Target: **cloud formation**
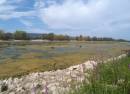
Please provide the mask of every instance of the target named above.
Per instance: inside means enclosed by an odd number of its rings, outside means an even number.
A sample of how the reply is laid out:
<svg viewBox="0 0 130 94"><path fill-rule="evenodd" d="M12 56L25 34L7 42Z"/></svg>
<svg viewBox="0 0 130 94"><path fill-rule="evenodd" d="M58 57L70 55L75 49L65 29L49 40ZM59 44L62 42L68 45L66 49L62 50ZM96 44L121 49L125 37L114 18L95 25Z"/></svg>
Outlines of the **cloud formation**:
<svg viewBox="0 0 130 94"><path fill-rule="evenodd" d="M64 4L59 4L55 3L46 8L43 8L39 9L39 13L42 20L50 26L48 27L55 28L66 28L75 29L73 28L77 29L86 28L86 25L91 25L97 21L98 18L99 20L99 16L104 9L105 9L106 5L106 4L105 0L99 0L98 2L98 0L94 2L93 0L88 1L90 2L85 3L81 0L66 0L62 3Z"/></svg>
<svg viewBox="0 0 130 94"><path fill-rule="evenodd" d="M35 12L34 10L30 11L20 11L16 10L20 7L18 6L25 0L0 0L0 20L6 20L14 18L18 18L25 17L34 16Z"/></svg>
<svg viewBox="0 0 130 94"><path fill-rule="evenodd" d="M48 32L53 31L63 32L64 33L69 32L69 34L83 34L95 36L95 35L104 36L110 36L115 37L120 36L127 36L122 34L128 34L128 33L130 29L130 0L29 0L28 2L32 3L31 4L26 6L22 5L22 8L20 5L27 2L26 0L0 0L0 20L17 19L27 27L37 27L31 22L37 22L41 23L42 22L43 27L41 31L41 33L43 29ZM27 19L31 17L35 17L35 20L31 21L30 19ZM30 9L31 10L26 10L25 7L29 7ZM22 11L17 9L19 9L19 7L21 7ZM38 31L40 31L38 26Z"/></svg>
<svg viewBox="0 0 130 94"><path fill-rule="evenodd" d="M130 6L130 1L128 0L89 0L85 3L84 1L86 0L63 0L65 1L61 4L55 3L57 2L52 3L47 7L41 7L41 3L39 3L39 6L42 8L39 8L39 13L41 20L47 24L50 28L55 28L53 29L61 28L66 29L64 28L73 29L81 29L85 30L90 29L98 29L102 27L107 28L111 27L112 23L118 24L121 21L125 19L126 20L130 19L130 10L129 12ZM44 3L44 0L40 0L40 2ZM44 5L43 3L42 5ZM122 24L124 24L123 22Z"/></svg>

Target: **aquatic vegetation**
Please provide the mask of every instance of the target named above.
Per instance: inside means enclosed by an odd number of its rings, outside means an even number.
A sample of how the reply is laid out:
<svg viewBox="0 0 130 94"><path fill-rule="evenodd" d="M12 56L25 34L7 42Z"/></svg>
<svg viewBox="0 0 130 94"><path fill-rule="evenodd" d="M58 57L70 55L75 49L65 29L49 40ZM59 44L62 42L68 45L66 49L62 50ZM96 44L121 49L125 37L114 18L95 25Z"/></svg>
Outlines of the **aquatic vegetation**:
<svg viewBox="0 0 130 94"><path fill-rule="evenodd" d="M68 67L72 65L74 65L82 63L88 60L93 58L97 58L98 61L103 59L104 60L108 58L122 54L121 50L129 48L130 47L126 44L128 43L108 42L54 42L39 44L30 44L25 42L25 45L20 44L20 43L16 45L10 45L5 47L1 47L0 50L0 78L4 78L12 76L19 76L27 74L31 72L44 71L54 70L67 68ZM50 47L54 47L53 49Z"/></svg>

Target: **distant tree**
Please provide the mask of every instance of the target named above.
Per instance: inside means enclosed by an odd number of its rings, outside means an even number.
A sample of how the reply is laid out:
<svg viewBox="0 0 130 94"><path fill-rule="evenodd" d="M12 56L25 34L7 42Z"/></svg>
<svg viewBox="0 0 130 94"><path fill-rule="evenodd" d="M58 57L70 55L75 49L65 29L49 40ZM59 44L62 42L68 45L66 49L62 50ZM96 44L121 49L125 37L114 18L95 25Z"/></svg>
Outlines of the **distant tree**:
<svg viewBox="0 0 130 94"><path fill-rule="evenodd" d="M53 33L45 34L40 34L34 33L36 34L31 33L33 34L29 33L31 34L25 32L25 31L18 30L15 32L13 33L15 34L9 33L5 33L4 30L0 30L0 40L10 40L11 39L22 40L37 39L44 39L54 41L52 40L65 41L73 40L82 41L117 41L124 42L128 40L120 39L115 39L107 37L97 37L83 36L82 35L74 37L75 36L62 35L58 35Z"/></svg>
<svg viewBox="0 0 130 94"><path fill-rule="evenodd" d="M116 41L122 42L126 42L126 40L122 39L117 39Z"/></svg>
<svg viewBox="0 0 130 94"><path fill-rule="evenodd" d="M65 35L64 38L64 40L70 41L71 38L69 37L71 36Z"/></svg>
<svg viewBox="0 0 130 94"><path fill-rule="evenodd" d="M14 39L19 40L27 40L28 38L28 36L26 32L24 31L19 31L17 30L14 34Z"/></svg>
<svg viewBox="0 0 130 94"><path fill-rule="evenodd" d="M43 34L42 36L42 39L51 40L51 41L56 40L61 41L68 40L66 41L70 40L70 37L67 35L58 35L51 33L47 34Z"/></svg>
<svg viewBox="0 0 130 94"><path fill-rule="evenodd" d="M92 39L93 41L97 41L98 39L98 38L94 36Z"/></svg>
<svg viewBox="0 0 130 94"><path fill-rule="evenodd" d="M79 37L80 42L81 41L85 40L84 39L84 38L81 34Z"/></svg>
<svg viewBox="0 0 130 94"><path fill-rule="evenodd" d="M43 40L47 40L48 38L48 34L44 34L46 33L42 34L42 38Z"/></svg>
<svg viewBox="0 0 130 94"><path fill-rule="evenodd" d="M47 39L53 41L54 39L54 35L55 37L54 33L49 33L47 37Z"/></svg>
<svg viewBox="0 0 130 94"><path fill-rule="evenodd" d="M84 38L81 34L80 36L76 36L75 40L76 39L78 41L83 41L84 39Z"/></svg>
<svg viewBox="0 0 130 94"><path fill-rule="evenodd" d="M2 30L0 30L0 40L4 40L4 31Z"/></svg>
<svg viewBox="0 0 130 94"><path fill-rule="evenodd" d="M54 35L54 40L58 40L61 41L65 40L65 36L63 35Z"/></svg>
<svg viewBox="0 0 130 94"><path fill-rule="evenodd" d="M4 36L4 40L8 40L13 39L13 34L11 33L5 33Z"/></svg>
<svg viewBox="0 0 130 94"><path fill-rule="evenodd" d="M87 38L87 41L91 41L92 40L90 36L87 36L86 40Z"/></svg>
<svg viewBox="0 0 130 94"><path fill-rule="evenodd" d="M76 41L79 41L79 37L77 35L75 38Z"/></svg>

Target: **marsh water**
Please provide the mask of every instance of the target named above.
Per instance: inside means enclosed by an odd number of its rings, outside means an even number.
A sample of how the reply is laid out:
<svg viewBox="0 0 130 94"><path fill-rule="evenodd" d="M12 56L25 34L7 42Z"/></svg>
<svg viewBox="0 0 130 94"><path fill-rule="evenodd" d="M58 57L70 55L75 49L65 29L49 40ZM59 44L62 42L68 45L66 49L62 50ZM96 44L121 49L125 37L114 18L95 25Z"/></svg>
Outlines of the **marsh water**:
<svg viewBox="0 0 130 94"><path fill-rule="evenodd" d="M80 64L88 60L95 58L99 60L105 60L108 58L115 57L113 56L118 56L123 53L121 51L124 49L130 49L130 45L128 43L112 42L61 42L57 43L53 42L48 42L50 43L39 43L41 44L35 43L20 43L14 44L16 43L6 44L0 43L0 78L5 78L7 77L21 75L26 74L30 72L43 71L47 71L59 69L63 69L73 65Z"/></svg>
<svg viewBox="0 0 130 94"><path fill-rule="evenodd" d="M117 44L90 44L86 43L80 44L70 43L72 44L67 44L66 46L62 46L60 45L59 47L59 45L55 47L55 46L38 45L25 45L21 46L17 45L1 46L0 47L0 63L4 62L8 59L13 59L13 60L21 58L21 56L22 58L26 58L30 59L27 57L22 57L23 56L26 54L26 55L30 55L30 53L36 54L34 58L47 59L51 59L49 58L55 57L59 55L66 54L66 55L72 53L84 53L88 54L101 53L101 52L105 54L111 54L111 53L115 48L115 50L119 50L124 49L129 47L129 45L119 44L115 43ZM119 49L116 49L117 48Z"/></svg>
<svg viewBox="0 0 130 94"><path fill-rule="evenodd" d="M17 59L21 58L22 55L32 53L36 54L40 54L41 55L34 57L37 58L41 58L45 59L50 58L57 55L61 55L62 54L75 52L79 50L79 47L75 47L71 46L67 47L48 47L48 49L44 49L44 46L43 49L33 48L21 46L17 46L11 45L9 47L5 46L7 47L0 47L0 63L4 62L4 60L9 59Z"/></svg>

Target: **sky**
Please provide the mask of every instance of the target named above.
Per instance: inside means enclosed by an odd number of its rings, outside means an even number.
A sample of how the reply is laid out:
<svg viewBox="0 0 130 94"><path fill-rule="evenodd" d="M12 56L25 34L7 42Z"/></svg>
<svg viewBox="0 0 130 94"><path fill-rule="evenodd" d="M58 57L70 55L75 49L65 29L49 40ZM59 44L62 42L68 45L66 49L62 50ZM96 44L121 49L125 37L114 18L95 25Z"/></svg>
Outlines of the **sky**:
<svg viewBox="0 0 130 94"><path fill-rule="evenodd" d="M28 32L37 33L48 33L52 32L58 34L78 35L82 34L83 35L90 36L109 37L126 39L130 40L130 0L0 0L0 29L2 29L6 31L7 32L13 32L17 30L24 30Z"/></svg>

